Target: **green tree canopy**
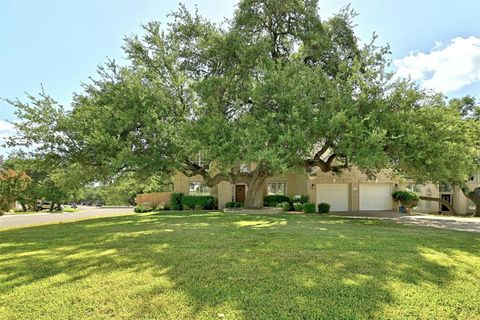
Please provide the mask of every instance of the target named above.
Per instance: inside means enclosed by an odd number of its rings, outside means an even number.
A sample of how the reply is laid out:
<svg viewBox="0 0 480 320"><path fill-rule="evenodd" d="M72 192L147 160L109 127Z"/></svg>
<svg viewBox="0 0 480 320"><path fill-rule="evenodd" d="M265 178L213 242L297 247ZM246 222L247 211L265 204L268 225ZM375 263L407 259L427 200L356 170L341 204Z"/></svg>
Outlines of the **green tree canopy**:
<svg viewBox="0 0 480 320"><path fill-rule="evenodd" d="M338 173L355 165L370 176L385 168L423 180L461 180L478 167L478 143L474 141L479 131L460 115L464 111L447 105L443 97L424 93L408 81L394 81L387 71L389 48L375 46L375 35L370 43L362 44L354 33L353 11L348 7L326 21L320 19L317 1L302 1L244 0L239 2L233 17L220 26L182 7L173 16L173 22L162 29L159 22L146 23L143 36L133 36L125 39L124 49L130 63L121 67L112 60L99 69L99 78L84 86L83 92L75 96L71 110L66 111L44 94L28 103L12 101L17 108L19 136L13 140L38 145L36 151L66 161L80 163L98 178L124 174L129 172L156 173L173 173L176 169L189 176L201 175L210 187L222 181L245 182L248 186L246 207L262 207L262 187L266 178L290 170L319 168L324 172ZM255 163L249 173L238 170L238 163ZM203 162L192 161L201 153ZM449 167L453 162L458 163L458 168Z"/></svg>

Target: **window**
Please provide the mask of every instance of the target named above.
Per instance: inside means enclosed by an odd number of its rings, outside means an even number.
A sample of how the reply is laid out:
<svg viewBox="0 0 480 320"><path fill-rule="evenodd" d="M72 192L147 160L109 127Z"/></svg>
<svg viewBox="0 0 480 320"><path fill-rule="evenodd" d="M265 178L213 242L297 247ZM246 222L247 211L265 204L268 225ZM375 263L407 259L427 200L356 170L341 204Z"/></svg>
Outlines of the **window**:
<svg viewBox="0 0 480 320"><path fill-rule="evenodd" d="M440 183L439 187L439 191L442 192L452 192L453 190L453 188L450 184L446 183Z"/></svg>
<svg viewBox="0 0 480 320"><path fill-rule="evenodd" d="M409 185L408 185L406 189L411 192L420 193L421 191L420 185L411 184Z"/></svg>
<svg viewBox="0 0 480 320"><path fill-rule="evenodd" d="M189 158L189 161L198 165L201 167L205 166L207 163L207 162L203 154L203 152L199 152L195 157L191 158Z"/></svg>
<svg viewBox="0 0 480 320"><path fill-rule="evenodd" d="M201 196L210 195L210 188L207 186L202 182L190 182L189 193L189 195L197 196Z"/></svg>
<svg viewBox="0 0 480 320"><path fill-rule="evenodd" d="M268 191L268 195L286 195L286 182L270 182L272 183L268 183L267 187Z"/></svg>
<svg viewBox="0 0 480 320"><path fill-rule="evenodd" d="M477 183L480 182L480 174L478 174L471 176L469 179L469 181L472 181Z"/></svg>

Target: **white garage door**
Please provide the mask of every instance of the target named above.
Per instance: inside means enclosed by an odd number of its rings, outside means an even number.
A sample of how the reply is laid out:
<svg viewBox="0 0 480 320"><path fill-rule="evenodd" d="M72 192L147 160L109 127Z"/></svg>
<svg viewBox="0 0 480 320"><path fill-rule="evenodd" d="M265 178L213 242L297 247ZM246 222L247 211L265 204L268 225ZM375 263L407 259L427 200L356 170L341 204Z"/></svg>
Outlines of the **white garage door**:
<svg viewBox="0 0 480 320"><path fill-rule="evenodd" d="M322 202L330 204L330 211L349 211L348 198L349 200L348 184L317 184L317 205Z"/></svg>
<svg viewBox="0 0 480 320"><path fill-rule="evenodd" d="M391 186L388 184L378 184L360 184L359 189L360 206L360 210L391 210L392 197L391 196Z"/></svg>

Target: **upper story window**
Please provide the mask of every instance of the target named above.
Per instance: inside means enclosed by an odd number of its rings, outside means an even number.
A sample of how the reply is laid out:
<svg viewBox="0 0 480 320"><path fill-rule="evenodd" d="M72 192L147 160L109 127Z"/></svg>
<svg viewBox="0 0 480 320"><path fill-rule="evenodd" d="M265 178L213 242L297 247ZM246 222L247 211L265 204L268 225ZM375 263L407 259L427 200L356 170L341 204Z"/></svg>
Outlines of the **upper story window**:
<svg viewBox="0 0 480 320"><path fill-rule="evenodd" d="M480 183L480 173L478 174L476 174L469 178L469 181L472 181L476 183Z"/></svg>
<svg viewBox="0 0 480 320"><path fill-rule="evenodd" d="M421 191L421 187L420 185L410 184L409 184L406 189L411 192L420 193Z"/></svg>
<svg viewBox="0 0 480 320"><path fill-rule="evenodd" d="M453 188L450 184L446 183L440 183L439 186L439 191L442 192L453 192Z"/></svg>
<svg viewBox="0 0 480 320"><path fill-rule="evenodd" d="M210 195L210 188L207 186L202 182L190 182L189 189L189 195L198 196L203 196Z"/></svg>
<svg viewBox="0 0 480 320"><path fill-rule="evenodd" d="M205 157L203 153L204 152L199 152L195 157L189 158L190 162L194 163L202 167L207 164L206 163Z"/></svg>
<svg viewBox="0 0 480 320"><path fill-rule="evenodd" d="M286 195L286 182L271 182L267 184L267 187L268 195Z"/></svg>
<svg viewBox="0 0 480 320"><path fill-rule="evenodd" d="M249 170L248 165L246 164L240 164L239 168L239 172L248 172Z"/></svg>

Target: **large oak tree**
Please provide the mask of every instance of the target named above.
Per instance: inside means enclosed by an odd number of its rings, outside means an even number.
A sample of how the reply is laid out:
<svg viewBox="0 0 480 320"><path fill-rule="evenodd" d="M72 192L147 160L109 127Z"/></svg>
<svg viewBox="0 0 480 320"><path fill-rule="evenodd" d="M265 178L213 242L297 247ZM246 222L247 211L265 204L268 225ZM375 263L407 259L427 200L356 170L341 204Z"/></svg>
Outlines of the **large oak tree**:
<svg viewBox="0 0 480 320"><path fill-rule="evenodd" d="M317 1L242 0L238 5L233 17L219 26L182 7L173 16L173 22L162 28L158 22L147 23L144 36L133 36L126 39L124 49L130 63L121 67L111 60L100 69L97 79L84 86L84 91L76 95L71 109L64 110L45 94L26 103L15 101L21 121L17 124L20 134L14 141L37 146L36 151L62 161L81 163L97 179L133 172L151 173L180 171L189 176L198 175L211 187L222 181L247 183L246 207L262 207L264 179L286 171L301 168L309 172L314 168L338 174L354 165L371 176L385 168L421 181L465 181L467 175L478 169L478 125L461 117L461 112L447 105L443 97L424 93L408 81L393 81L388 70L389 49L376 46L374 40L363 45L355 35L353 22L354 14L349 8L326 20L320 18ZM248 172L239 169L240 163L255 164ZM198 154L202 155L202 162L194 161Z"/></svg>

